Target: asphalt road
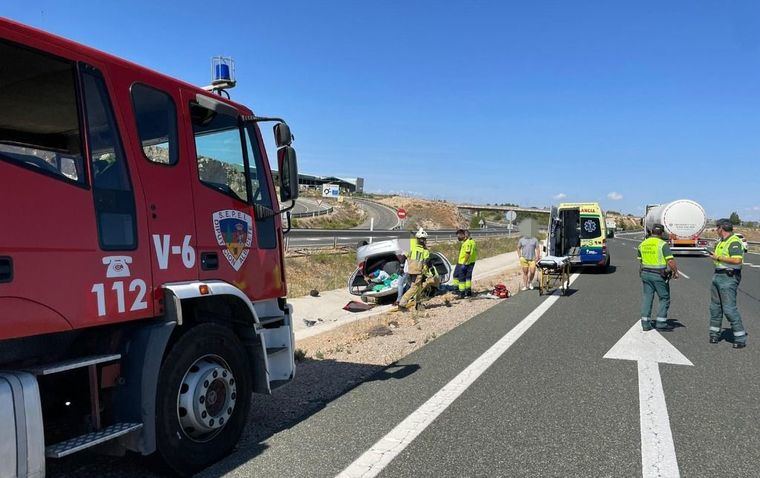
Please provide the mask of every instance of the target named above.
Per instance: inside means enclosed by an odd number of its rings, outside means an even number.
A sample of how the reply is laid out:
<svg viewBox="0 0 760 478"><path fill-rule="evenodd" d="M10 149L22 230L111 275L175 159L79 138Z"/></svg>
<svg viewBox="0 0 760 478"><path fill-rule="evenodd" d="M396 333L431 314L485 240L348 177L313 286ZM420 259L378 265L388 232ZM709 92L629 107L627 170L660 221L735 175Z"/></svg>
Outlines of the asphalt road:
<svg viewBox="0 0 760 478"><path fill-rule="evenodd" d="M642 476L638 380L636 362L602 358L639 318L640 287L634 249L637 242L620 238L610 242L615 270L608 274L582 273L573 284L571 295L561 298L394 459L379 474L384 477L537 476ZM673 282L672 331L662 335L694 364L690 366L659 364L681 476L758 476L760 445L760 345L754 342L760 314L760 268L746 267L738 304L751 335L748 348L735 351L726 340L715 346L706 343L711 266L705 258L678 258L682 270L690 277ZM529 291L510 299L445 335L333 401L317 413L212 467L203 476L231 476L334 477L430 398L547 299ZM747 255L747 262L760 266L760 255Z"/></svg>
<svg viewBox="0 0 760 478"><path fill-rule="evenodd" d="M362 229L366 230L370 229L371 218L374 218L374 230L388 230L398 227L399 221L395 209L389 207L375 202L359 199L354 199L356 205L367 212L367 217L363 223L353 229Z"/></svg>
<svg viewBox="0 0 760 478"><path fill-rule="evenodd" d="M297 380L301 398L290 400L287 386L271 397L256 396L247 436L234 453L199 476L335 477L425 404L516 330L525 331L425 428L378 473L382 477L642 477L642 461L637 363L607 358L603 357L639 319L640 286L634 248L638 242L628 236L610 241L614 270L607 274L581 272L567 297L540 297L535 290L518 294L442 336L387 369L348 363L328 364L365 378L358 383L334 384L335 393L304 401L303 390L309 390L310 368L327 366L316 360L302 365ZM677 258L687 277L673 282L672 330L661 336L690 360L693 366L659 364L659 368L680 475L686 477L758 477L760 444L760 343L754 339L760 332L760 255L749 254L740 291L739 306L750 334L748 348L734 351L727 339L716 346L707 344L710 262L702 257ZM50 464L49 476L109 476L120 477L155 476L142 460L131 457L116 459L75 455L71 460ZM543 309L544 313L527 330L523 324Z"/></svg>
<svg viewBox="0 0 760 478"><path fill-rule="evenodd" d="M329 206L325 204L320 204L315 200L310 199L306 198L298 198L292 210L294 214L303 214L317 212L321 210L327 209Z"/></svg>

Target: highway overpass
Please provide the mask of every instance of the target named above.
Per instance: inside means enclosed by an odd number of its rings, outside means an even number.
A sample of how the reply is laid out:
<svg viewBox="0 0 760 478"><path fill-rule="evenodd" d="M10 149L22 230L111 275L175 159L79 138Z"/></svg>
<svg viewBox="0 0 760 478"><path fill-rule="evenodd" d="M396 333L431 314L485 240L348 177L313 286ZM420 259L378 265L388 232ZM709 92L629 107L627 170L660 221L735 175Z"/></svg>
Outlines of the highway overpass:
<svg viewBox="0 0 760 478"><path fill-rule="evenodd" d="M460 204L459 204L456 204L457 208L466 210L475 211L509 211L511 210L516 212L531 213L540 213L549 214L551 209L539 208L533 208L509 206L489 205Z"/></svg>

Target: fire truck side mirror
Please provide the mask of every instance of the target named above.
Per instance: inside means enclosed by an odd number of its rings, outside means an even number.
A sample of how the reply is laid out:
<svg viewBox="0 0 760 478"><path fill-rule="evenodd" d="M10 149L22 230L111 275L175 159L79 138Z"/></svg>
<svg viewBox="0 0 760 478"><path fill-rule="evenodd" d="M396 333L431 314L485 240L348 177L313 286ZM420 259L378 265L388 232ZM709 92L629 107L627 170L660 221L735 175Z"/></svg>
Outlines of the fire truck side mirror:
<svg viewBox="0 0 760 478"><path fill-rule="evenodd" d="M280 185L280 198L281 202L296 200L299 194L298 171L296 153L295 149L290 146L283 146L278 151L278 162Z"/></svg>
<svg viewBox="0 0 760 478"><path fill-rule="evenodd" d="M285 146L290 146L293 140L293 136L289 127L285 122L280 122L276 124L273 127L276 144L278 148Z"/></svg>

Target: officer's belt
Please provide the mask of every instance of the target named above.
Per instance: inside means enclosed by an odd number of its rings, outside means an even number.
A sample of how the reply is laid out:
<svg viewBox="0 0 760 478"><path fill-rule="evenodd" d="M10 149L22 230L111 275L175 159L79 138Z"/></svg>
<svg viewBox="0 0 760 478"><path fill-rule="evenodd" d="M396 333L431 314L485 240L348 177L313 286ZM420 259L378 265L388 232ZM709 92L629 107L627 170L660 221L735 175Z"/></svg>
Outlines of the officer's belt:
<svg viewBox="0 0 760 478"><path fill-rule="evenodd" d="M641 269L644 272L648 272L657 274L661 274L667 269L665 268L659 268L661 269L653 268L649 268L645 267Z"/></svg>
<svg viewBox="0 0 760 478"><path fill-rule="evenodd" d="M731 276L739 274L741 274L741 269L715 269L714 273L717 274L725 274Z"/></svg>

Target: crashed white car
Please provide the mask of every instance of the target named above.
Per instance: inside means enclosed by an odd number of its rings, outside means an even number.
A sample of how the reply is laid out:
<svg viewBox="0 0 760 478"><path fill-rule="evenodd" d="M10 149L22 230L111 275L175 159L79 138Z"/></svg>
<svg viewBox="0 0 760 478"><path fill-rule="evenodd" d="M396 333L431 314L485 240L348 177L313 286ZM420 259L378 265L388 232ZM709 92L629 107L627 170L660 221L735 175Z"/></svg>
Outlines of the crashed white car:
<svg viewBox="0 0 760 478"><path fill-rule="evenodd" d="M744 252L746 253L748 250L748 242L744 235L740 233L736 233L735 235L739 238L741 239L743 247Z"/></svg>
<svg viewBox="0 0 760 478"><path fill-rule="evenodd" d="M371 275L378 270L383 271L391 277L395 275L399 277L403 275L403 266L400 260L405 251L401 246L399 241L394 239L376 242L362 246L357 249L357 268L350 277L348 281L348 290L353 295L360 296L363 301L378 300L387 297L395 297L397 293L397 282L380 288L378 284L366 282L365 277ZM443 254L431 251L431 260L441 278L441 284L445 284L451 279L453 269L451 264Z"/></svg>

